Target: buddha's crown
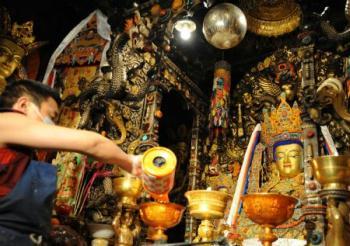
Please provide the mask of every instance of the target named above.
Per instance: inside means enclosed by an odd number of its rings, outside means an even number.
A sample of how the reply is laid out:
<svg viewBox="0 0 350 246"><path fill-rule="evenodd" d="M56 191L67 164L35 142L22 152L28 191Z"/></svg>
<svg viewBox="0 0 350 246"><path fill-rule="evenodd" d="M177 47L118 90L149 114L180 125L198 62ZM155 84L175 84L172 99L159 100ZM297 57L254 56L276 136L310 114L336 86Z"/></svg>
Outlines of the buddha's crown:
<svg viewBox="0 0 350 246"><path fill-rule="evenodd" d="M33 21L28 21L20 25L16 23L11 24L11 20L9 14L5 8L0 8L1 20L2 22L0 26L1 27L0 36L0 45L4 46L8 48L13 52L21 56L22 57L26 54L30 53L34 49L38 48L44 44L44 42L35 42L35 38L33 35Z"/></svg>
<svg viewBox="0 0 350 246"><path fill-rule="evenodd" d="M301 140L302 128L301 129L302 122L300 116L300 109L295 101L292 108L286 101L285 96L283 93L280 98L281 102L277 109L274 107L272 107L270 116L267 111L263 111L264 117L264 121L262 124L262 130L261 134L262 140L267 145L271 146L278 142L288 140Z"/></svg>

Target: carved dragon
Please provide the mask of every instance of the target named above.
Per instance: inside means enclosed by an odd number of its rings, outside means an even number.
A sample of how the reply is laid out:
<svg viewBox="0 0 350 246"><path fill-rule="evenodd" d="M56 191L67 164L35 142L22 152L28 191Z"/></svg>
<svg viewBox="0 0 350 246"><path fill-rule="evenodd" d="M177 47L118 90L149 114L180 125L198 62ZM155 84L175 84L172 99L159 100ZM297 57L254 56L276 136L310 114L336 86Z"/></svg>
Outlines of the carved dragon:
<svg viewBox="0 0 350 246"><path fill-rule="evenodd" d="M342 83L338 78L330 77L323 81L319 87L316 92L316 99L320 106L323 107L328 105L332 105L335 111L338 116L334 117L329 113L324 114L319 116L319 118L324 119L326 114L328 117L328 122L331 134L336 139L338 146L336 147L347 149L350 147L350 139L348 135L350 132L350 114L348 111L346 104L346 96L343 87ZM322 110L318 110L318 114L323 112ZM341 120L338 120L340 116Z"/></svg>
<svg viewBox="0 0 350 246"><path fill-rule="evenodd" d="M116 126L119 130L121 135L119 139L114 140L114 143L119 145L120 144L124 143L124 142L126 139L126 130L122 116L118 113L116 115L116 105L112 103L105 101L106 106L107 104L106 116L108 121Z"/></svg>
<svg viewBox="0 0 350 246"><path fill-rule="evenodd" d="M316 95L318 101L324 105L331 104L332 104L337 114L344 120L348 122L350 122L350 114L347 109L347 107L345 103L346 101L346 97L345 92L343 88L342 82L336 78L331 77L323 81L317 90Z"/></svg>
<svg viewBox="0 0 350 246"><path fill-rule="evenodd" d="M108 99L118 99L124 101L140 101L145 95L149 87L145 81L147 79L147 75L139 72L141 70L142 72L144 67L151 68L146 66L144 62L135 62L135 59L130 58L127 63L131 63L131 67L127 73L125 71L128 64L124 64L123 55L123 50L129 39L127 34L122 33L115 38L111 48L111 70L106 70L104 76L97 76L90 82L86 81L84 78L79 81L79 87L82 92L79 96L79 106L81 114L81 120L78 127L80 128L84 128L88 127L92 110L98 108L100 103ZM116 142L124 141L126 136L125 126L121 117L117 118L113 116L114 107L112 104L108 104L107 111L107 120L111 122L115 122L122 135L120 139ZM108 72L111 72L111 78L108 77Z"/></svg>
<svg viewBox="0 0 350 246"><path fill-rule="evenodd" d="M335 28L328 22L324 20L322 20L320 24L321 27L323 31L327 36L330 40L339 41L346 41L350 39L350 28L349 28L342 32L337 32ZM344 8L345 14L345 16L349 24L350 22L350 0L347 0L345 4L345 10ZM322 14L319 15L322 17L328 9L328 7L326 7Z"/></svg>
<svg viewBox="0 0 350 246"><path fill-rule="evenodd" d="M112 69L112 73L111 84L113 84L115 93L118 96L115 98L125 101L138 101L144 98L149 89L150 85L147 80L153 71L149 65L143 61L140 62L141 59L137 59L138 55L133 49L129 51L134 54L123 55L123 49L129 38L129 37L125 32L116 37L112 45L111 50L111 57L110 61ZM126 73L125 69L128 66L130 67ZM127 60L125 65L123 57Z"/></svg>

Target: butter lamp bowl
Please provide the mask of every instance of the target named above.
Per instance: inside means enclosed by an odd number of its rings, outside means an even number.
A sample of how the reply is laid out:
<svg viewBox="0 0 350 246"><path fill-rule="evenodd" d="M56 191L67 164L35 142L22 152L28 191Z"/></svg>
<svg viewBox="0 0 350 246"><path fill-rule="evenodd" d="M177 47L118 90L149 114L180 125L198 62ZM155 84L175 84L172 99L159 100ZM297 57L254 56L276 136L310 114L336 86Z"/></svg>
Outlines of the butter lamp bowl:
<svg viewBox="0 0 350 246"><path fill-rule="evenodd" d="M312 164L313 174L316 179L323 187L323 189L347 190L347 188L350 184L350 155L346 156L345 155L341 156L324 156L315 158L312 160Z"/></svg>
<svg viewBox="0 0 350 246"><path fill-rule="evenodd" d="M188 201L189 214L197 219L206 220L215 219L219 219L224 217L224 213L228 200L230 196L225 192L210 190L193 190L185 192L185 196Z"/></svg>
<svg viewBox="0 0 350 246"><path fill-rule="evenodd" d="M126 206L136 207L137 205L137 200L141 194L143 188L142 187L142 182L139 178L130 176L127 176L123 177L113 178L113 188L115 193L119 196L120 196L121 203Z"/></svg>
<svg viewBox="0 0 350 246"><path fill-rule="evenodd" d="M181 220L183 213L185 209L184 207L178 204L172 203L147 202L140 205L140 215L143 222L149 226L156 228L160 228L167 229L176 226Z"/></svg>
<svg viewBox="0 0 350 246"><path fill-rule="evenodd" d="M267 227L273 228L284 223L292 217L294 210L296 204L298 200L293 197L275 193L254 193L243 196L243 208L248 218L257 224Z"/></svg>
<svg viewBox="0 0 350 246"><path fill-rule="evenodd" d="M140 205L140 210L139 208L141 218L144 223L149 226L147 235L147 239L155 241L166 241L168 236L164 234L164 230L176 226L181 220L185 207L174 203L164 203L152 202L148 202Z"/></svg>

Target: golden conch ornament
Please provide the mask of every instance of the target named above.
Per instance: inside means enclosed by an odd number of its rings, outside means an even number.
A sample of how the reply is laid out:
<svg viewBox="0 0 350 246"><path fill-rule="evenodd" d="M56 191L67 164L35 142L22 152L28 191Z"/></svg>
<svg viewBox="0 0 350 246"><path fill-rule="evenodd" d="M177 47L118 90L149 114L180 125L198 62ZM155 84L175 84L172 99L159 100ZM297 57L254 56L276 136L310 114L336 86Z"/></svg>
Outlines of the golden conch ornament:
<svg viewBox="0 0 350 246"><path fill-rule="evenodd" d="M300 6L293 0L257 0L251 7L247 2L242 1L242 8L246 16L248 24L248 30L258 35L266 36L270 37L274 36L278 36L294 31L300 24L302 12Z"/></svg>

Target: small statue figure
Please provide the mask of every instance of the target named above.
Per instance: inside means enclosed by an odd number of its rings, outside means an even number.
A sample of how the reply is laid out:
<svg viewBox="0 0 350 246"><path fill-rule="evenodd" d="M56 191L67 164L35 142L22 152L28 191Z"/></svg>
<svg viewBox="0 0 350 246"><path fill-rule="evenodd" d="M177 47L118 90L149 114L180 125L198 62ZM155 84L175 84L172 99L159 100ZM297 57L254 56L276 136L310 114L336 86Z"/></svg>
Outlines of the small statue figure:
<svg viewBox="0 0 350 246"><path fill-rule="evenodd" d="M215 143L214 142L211 146L211 147L208 154L209 154L211 161L210 160L209 171L209 175L212 176L217 176L219 173L219 162L218 145Z"/></svg>
<svg viewBox="0 0 350 246"><path fill-rule="evenodd" d="M120 209L113 221L113 225L115 232L116 237L115 240L115 245L118 246L132 246L133 244L134 238L140 233L141 229L140 221L138 219L134 218L133 212L129 209L125 209L125 211L123 211L123 216L122 214L122 210L124 209ZM130 228L133 227L133 229Z"/></svg>
<svg viewBox="0 0 350 246"><path fill-rule="evenodd" d="M197 237L193 240L194 243L201 242L212 241L214 236L214 227L212 223L208 220L204 220L201 224L198 229L198 233Z"/></svg>

